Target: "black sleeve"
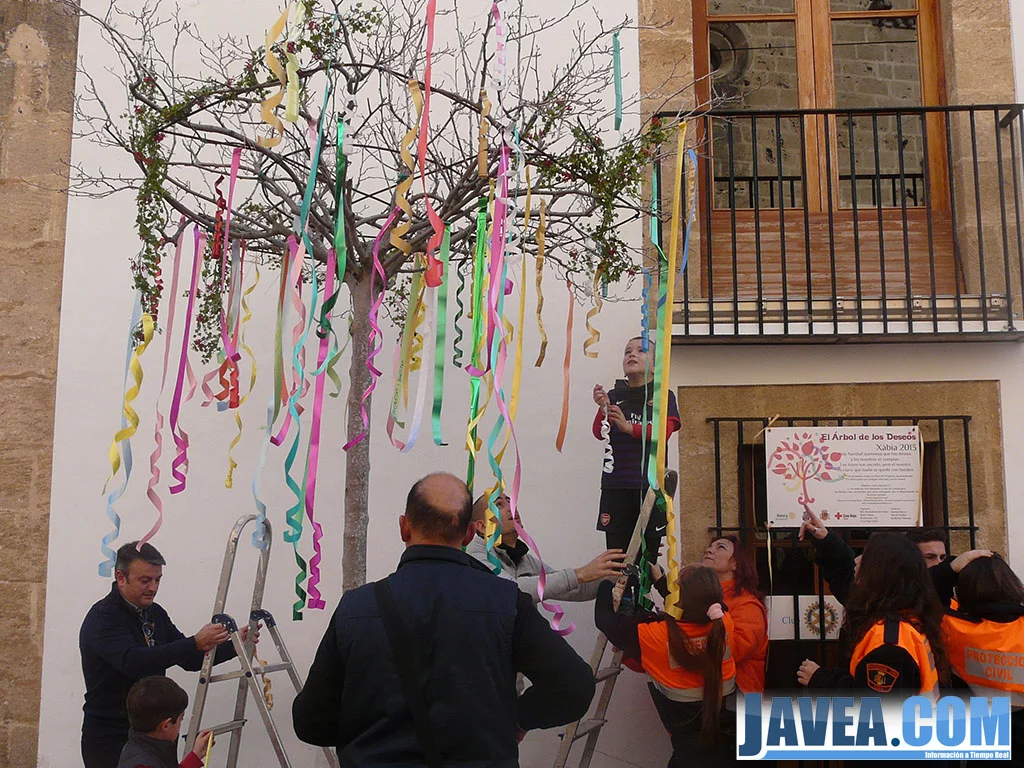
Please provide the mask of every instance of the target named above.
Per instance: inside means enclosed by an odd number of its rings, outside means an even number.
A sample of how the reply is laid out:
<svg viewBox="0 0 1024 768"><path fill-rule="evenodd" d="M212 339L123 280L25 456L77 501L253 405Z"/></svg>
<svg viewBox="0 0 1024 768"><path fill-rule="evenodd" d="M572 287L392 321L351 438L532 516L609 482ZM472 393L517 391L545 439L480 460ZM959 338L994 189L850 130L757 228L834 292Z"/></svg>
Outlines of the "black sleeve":
<svg viewBox="0 0 1024 768"><path fill-rule="evenodd" d="M341 693L344 681L344 667L338 649L335 613L330 622L320 644L303 688L295 697L292 707L293 728L300 741L318 746L337 746L341 707Z"/></svg>
<svg viewBox="0 0 1024 768"><path fill-rule="evenodd" d="M598 629L603 632L612 644L623 651L626 657L639 661L641 657L641 651L638 634L638 627L641 622L636 616L617 613L613 606L613 586L611 581L603 581L599 587L595 602L595 623Z"/></svg>
<svg viewBox="0 0 1024 768"><path fill-rule="evenodd" d="M814 673L808 687L818 689L850 689L867 690L879 693L901 692L917 693L921 686L921 673L911 654L900 646L889 644L882 644L867 654L858 664L852 677L844 668L821 668Z"/></svg>
<svg viewBox="0 0 1024 768"><path fill-rule="evenodd" d="M595 693L595 685L592 669L571 647L566 640L557 634L538 613L528 595L519 591L513 643L515 669L531 681L531 685L518 699L518 726L524 730L555 727L581 719L586 712Z"/></svg>
<svg viewBox="0 0 1024 768"><path fill-rule="evenodd" d="M829 531L826 537L822 540L812 539L816 548L816 560L822 571L823 577L830 587L833 594L841 604L846 604L854 580L855 562L855 555L852 549L833 531Z"/></svg>
<svg viewBox="0 0 1024 768"><path fill-rule="evenodd" d="M662 577L652 583L652 587L664 598L668 598L669 591L667 581L667 575L662 574Z"/></svg>
<svg viewBox="0 0 1024 768"><path fill-rule="evenodd" d="M928 569L937 593L945 608L949 608L953 597L954 590L958 581L958 574L952 570L952 559L951 557Z"/></svg>
<svg viewBox="0 0 1024 768"><path fill-rule="evenodd" d="M83 650L88 649L126 677L137 679L150 675L163 675L170 666L190 664L198 653L201 662L202 656L196 646L193 638L185 638L173 626L172 641L151 647L139 644L122 624L102 614L88 616L81 632L80 641Z"/></svg>

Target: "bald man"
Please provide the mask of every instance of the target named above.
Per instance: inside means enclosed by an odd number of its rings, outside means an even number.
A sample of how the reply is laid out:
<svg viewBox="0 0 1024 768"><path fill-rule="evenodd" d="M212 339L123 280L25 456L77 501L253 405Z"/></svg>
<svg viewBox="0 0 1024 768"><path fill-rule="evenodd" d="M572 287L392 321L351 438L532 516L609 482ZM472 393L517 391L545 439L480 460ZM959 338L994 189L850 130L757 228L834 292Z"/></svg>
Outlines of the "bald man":
<svg viewBox="0 0 1024 768"><path fill-rule="evenodd" d="M498 579L461 549L474 538L471 495L465 483L450 474L436 473L419 480L411 489L398 527L406 548L395 572L384 580L344 593L319 647L305 685L293 703L293 722L297 737L310 744L336 747L341 766L492 766L502 768L518 766L518 742L529 729L555 727L581 718L595 693L592 670L544 620L514 582ZM516 673L524 674L533 684L519 697L516 691Z"/></svg>
<svg viewBox="0 0 1024 768"><path fill-rule="evenodd" d="M542 568L546 574L544 599L581 602L595 599L601 580L616 580L624 568L626 556L621 550L611 549L604 551L587 564L573 569L553 569L548 563L546 568L539 558L518 535L507 494L500 494L495 502L501 521L500 543L491 551L501 564L499 576L516 582L521 590L530 595L535 604L539 601L537 587ZM484 493L474 503L472 519L476 534L465 551L490 569L486 541L486 524L488 500Z"/></svg>

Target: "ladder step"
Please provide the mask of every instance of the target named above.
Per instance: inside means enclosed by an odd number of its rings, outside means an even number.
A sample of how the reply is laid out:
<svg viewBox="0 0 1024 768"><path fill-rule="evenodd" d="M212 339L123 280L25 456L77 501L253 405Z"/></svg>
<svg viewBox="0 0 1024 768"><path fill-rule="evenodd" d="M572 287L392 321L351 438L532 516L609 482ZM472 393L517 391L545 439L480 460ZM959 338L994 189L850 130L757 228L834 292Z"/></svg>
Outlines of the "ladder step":
<svg viewBox="0 0 1024 768"><path fill-rule="evenodd" d="M603 719L592 718L580 722L573 737L573 741L578 740L603 727L607 720Z"/></svg>
<svg viewBox="0 0 1024 768"><path fill-rule="evenodd" d="M285 662L281 663L269 664L264 667L260 665L254 665L253 670L255 675L264 675L274 672L287 670L291 667L290 663ZM237 679L245 676L245 671L240 669L232 672L216 674L210 676L209 681L211 683Z"/></svg>
<svg viewBox="0 0 1024 768"><path fill-rule="evenodd" d="M242 729L248 720L244 719L240 719L231 721L208 728L204 728L203 730L210 730L214 736Z"/></svg>
<svg viewBox="0 0 1024 768"><path fill-rule="evenodd" d="M599 669L595 676L595 682L601 682L610 678L616 677L622 670L621 665L612 665Z"/></svg>

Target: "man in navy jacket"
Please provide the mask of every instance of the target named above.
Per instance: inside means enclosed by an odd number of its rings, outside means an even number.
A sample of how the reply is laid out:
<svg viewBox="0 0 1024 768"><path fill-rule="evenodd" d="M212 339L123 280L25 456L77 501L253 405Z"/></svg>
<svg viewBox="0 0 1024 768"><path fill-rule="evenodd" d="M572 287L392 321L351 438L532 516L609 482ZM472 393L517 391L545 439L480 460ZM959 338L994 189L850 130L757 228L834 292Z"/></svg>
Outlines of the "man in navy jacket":
<svg viewBox="0 0 1024 768"><path fill-rule="evenodd" d="M595 688L591 669L547 623L513 581L497 578L484 566L461 550L477 533L471 522L472 500L466 484L452 475L440 473L425 477L413 486L398 525L406 548L395 573L379 584L368 584L345 593L325 633L303 689L292 704L295 734L306 743L336 747L342 767L443 765L447 768L511 768L518 765L517 741L527 729L555 727L578 719L587 711ZM397 637L407 640L405 651L416 655L418 675L406 674L404 658L397 665L392 645ZM391 596L398 632L387 628L376 596ZM520 697L516 693L517 671L533 683ZM417 719L410 699L417 699L425 716Z"/></svg>
<svg viewBox="0 0 1024 768"><path fill-rule="evenodd" d="M170 666L178 666L191 671L199 670L206 652L218 646L216 663L235 657L225 626L208 623L191 637L184 636L175 626L164 609L154 602L161 580L164 559L153 545L129 542L118 549L115 567L115 580L109 594L91 607L81 626L79 642L86 687L81 747L85 768L115 768L122 748L127 741L129 726L125 706L127 692L137 680L150 675L163 675Z"/></svg>

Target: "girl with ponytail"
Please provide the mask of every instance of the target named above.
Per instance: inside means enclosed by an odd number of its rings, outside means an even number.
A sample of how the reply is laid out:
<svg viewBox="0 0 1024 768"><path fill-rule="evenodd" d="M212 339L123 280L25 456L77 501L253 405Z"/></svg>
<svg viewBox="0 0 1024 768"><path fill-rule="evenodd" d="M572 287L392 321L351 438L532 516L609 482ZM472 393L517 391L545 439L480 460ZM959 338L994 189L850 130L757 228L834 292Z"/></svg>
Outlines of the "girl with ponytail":
<svg viewBox="0 0 1024 768"><path fill-rule="evenodd" d="M675 768L696 757L701 766L733 765L735 749L734 715L725 708L724 699L735 692L735 667L730 648L733 623L725 608L721 583L713 570L704 566L689 566L679 576L681 620L676 620L664 614L629 615L618 612L617 595L623 586L604 582L598 592L595 609L595 623L608 639L647 674L650 693L660 716L672 739L673 754L668 766Z"/></svg>

